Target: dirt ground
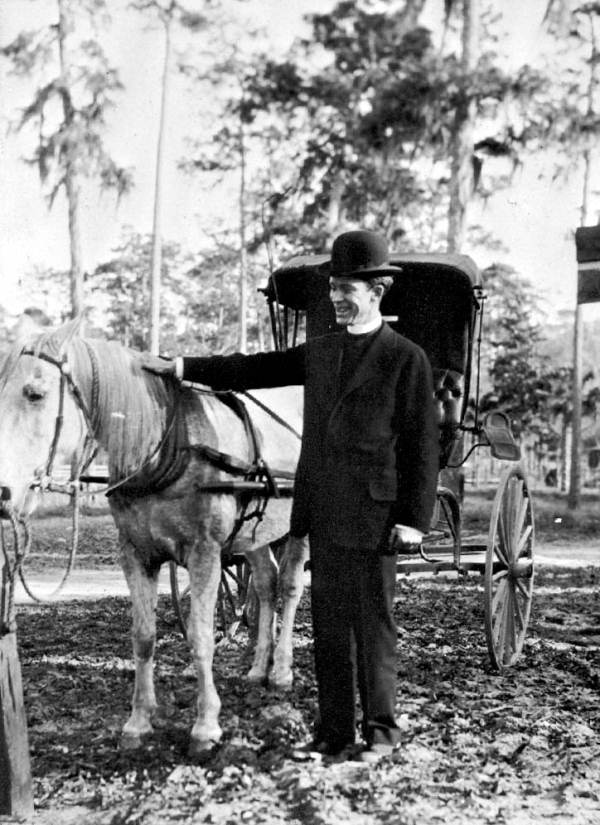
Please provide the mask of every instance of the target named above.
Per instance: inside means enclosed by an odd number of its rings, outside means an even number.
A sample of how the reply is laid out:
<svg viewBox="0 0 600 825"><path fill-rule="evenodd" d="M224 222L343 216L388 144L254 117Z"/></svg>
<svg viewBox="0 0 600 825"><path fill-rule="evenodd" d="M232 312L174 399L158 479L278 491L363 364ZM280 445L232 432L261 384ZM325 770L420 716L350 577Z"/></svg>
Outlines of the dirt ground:
<svg viewBox="0 0 600 825"><path fill-rule="evenodd" d="M266 686L248 687L241 678L248 667L246 631L217 648L214 673L222 702L223 741L206 763L197 764L187 756L187 741L194 717L196 686L188 674L189 655L174 614L165 575L159 600L156 680L159 708L154 733L139 751L120 751L119 734L130 707L133 678L130 645L130 610L122 575L116 566L114 530L109 520L96 516L83 524L78 565L58 602L37 605L19 592L18 627L36 804L35 825L161 825L165 823L333 825L461 825L487 823L502 825L599 825L600 816L600 535L549 535L538 543L535 594L528 636L520 661L502 675L491 669L485 644L482 583L478 574L459 580L453 575L403 577L398 580L396 614L399 629L397 714L402 733L402 747L394 757L373 768L354 761L338 764L298 756L297 745L310 738L316 705L308 595L304 595L296 621L295 682L289 693L277 694ZM38 532L28 580L48 589L58 581L57 568L69 539L64 524L50 520Z"/></svg>

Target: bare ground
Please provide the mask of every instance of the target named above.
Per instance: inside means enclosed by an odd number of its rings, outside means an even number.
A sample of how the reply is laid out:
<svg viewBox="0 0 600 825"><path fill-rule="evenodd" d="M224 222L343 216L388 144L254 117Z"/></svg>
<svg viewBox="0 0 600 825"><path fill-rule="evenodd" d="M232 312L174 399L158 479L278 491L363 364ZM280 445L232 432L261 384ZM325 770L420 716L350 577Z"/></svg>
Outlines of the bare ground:
<svg viewBox="0 0 600 825"><path fill-rule="evenodd" d="M268 823L420 825L478 823L588 825L600 823L600 600L597 537L565 534L543 542L537 555L548 559L538 565L532 621L522 658L512 670L500 675L490 669L483 630L483 598L479 576L399 579L397 592L398 646L398 713L404 744L396 756L376 767L297 758L297 744L309 738L316 700L311 657L311 629L307 598L303 599L297 622L296 682L284 697L264 687L248 688L240 678L247 667L245 633L217 649L215 666L217 685L222 698L223 742L206 764L197 765L187 757L187 736L194 717L195 684L183 674L189 659L167 594L160 598L156 678L160 707L155 733L140 752L120 752L118 735L129 710L133 678L128 600L119 594L76 599L48 605L20 604L18 626L35 788L36 824L99 825L178 823ZM81 536L80 547L87 578L114 574L115 553L110 523L96 515ZM45 539L38 530L39 546L57 547L52 523ZM51 576L54 562L43 562L33 573Z"/></svg>

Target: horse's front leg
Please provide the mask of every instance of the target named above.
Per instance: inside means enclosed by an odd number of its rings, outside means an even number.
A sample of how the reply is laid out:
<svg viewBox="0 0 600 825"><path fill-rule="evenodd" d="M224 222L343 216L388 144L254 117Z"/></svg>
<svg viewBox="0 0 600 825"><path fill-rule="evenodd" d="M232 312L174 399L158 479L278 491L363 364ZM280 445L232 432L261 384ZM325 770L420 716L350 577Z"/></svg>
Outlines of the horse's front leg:
<svg viewBox="0 0 600 825"><path fill-rule="evenodd" d="M283 689L291 687L293 679L292 665L293 661L293 631L296 612L304 587L304 569L308 556L308 538L296 538L289 536L280 564L279 577L279 589L282 599L282 606L281 625L278 639L273 656L273 665L269 673L269 681L275 687Z"/></svg>
<svg viewBox="0 0 600 825"><path fill-rule="evenodd" d="M214 684L213 674L214 636L214 615L219 582L221 574L221 547L211 536L203 535L193 548L189 556L187 566L190 579L191 602L187 636L198 678L197 718L191 732L190 755L201 758L208 755L221 737L222 733L218 720L221 703Z"/></svg>
<svg viewBox="0 0 600 825"><path fill-rule="evenodd" d="M121 746L125 748L139 747L143 736L152 733L151 718L157 707L153 679L153 662L156 634L156 621L157 587L159 568L149 570L140 561L133 546L128 541L121 546L121 561L130 592L132 605L132 636L135 671L135 681L131 715L123 728Z"/></svg>
<svg viewBox="0 0 600 825"><path fill-rule="evenodd" d="M252 666L247 676L248 681L255 683L260 683L266 680L274 645L275 627L275 610L277 579L277 566L269 545L265 545L257 548L250 548L243 550L250 565L252 573L252 584L259 602L258 627L255 643L255 648Z"/></svg>

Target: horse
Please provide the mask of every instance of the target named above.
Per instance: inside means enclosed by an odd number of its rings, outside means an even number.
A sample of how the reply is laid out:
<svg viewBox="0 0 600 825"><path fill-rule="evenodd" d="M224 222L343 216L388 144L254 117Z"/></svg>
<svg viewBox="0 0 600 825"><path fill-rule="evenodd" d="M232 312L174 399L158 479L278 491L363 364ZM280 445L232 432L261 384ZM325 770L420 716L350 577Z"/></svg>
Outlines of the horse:
<svg viewBox="0 0 600 825"><path fill-rule="evenodd" d="M191 600L187 636L198 680L197 715L190 736L190 755L201 757L210 753L222 735L219 723L220 700L213 680L214 616L224 548L246 555L259 601L258 634L249 680L257 683L267 679L276 687L288 687L292 681L292 631L294 615L301 593L307 541L289 538L279 570L283 606L281 631L275 646L274 604L277 587L277 567L269 545L287 534L292 499L278 494L277 477L293 477L299 453L302 418L302 388L254 391L242 404L235 394L220 394L203 387L162 378L141 367L141 354L112 341L82 337L78 320L15 344L0 368L0 490L2 511L25 518L31 507L31 490L46 485L57 462L69 462L74 483L89 464L98 448L105 450L108 462L108 501L119 535L120 559L132 601L132 635L135 676L131 713L122 730L121 747L139 747L152 729L152 716L157 706L153 681L158 574L163 563L173 562L188 568Z"/></svg>

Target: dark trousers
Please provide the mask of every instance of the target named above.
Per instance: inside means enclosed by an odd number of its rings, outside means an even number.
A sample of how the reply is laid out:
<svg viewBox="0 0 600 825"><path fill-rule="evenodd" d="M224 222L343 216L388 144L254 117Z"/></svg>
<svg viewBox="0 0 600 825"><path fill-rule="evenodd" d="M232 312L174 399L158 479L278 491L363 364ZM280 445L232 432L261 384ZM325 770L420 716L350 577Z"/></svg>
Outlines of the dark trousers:
<svg viewBox="0 0 600 825"><path fill-rule="evenodd" d="M352 744L356 739L356 692L358 687L362 709L362 733L367 744L382 743L394 744L399 738L394 712L396 693L396 628L393 616L393 602L396 578L396 557L379 555L377 551L342 548L336 545L323 545L311 539L311 594L316 675L319 701L319 715L316 728L316 738L335 744Z"/></svg>

